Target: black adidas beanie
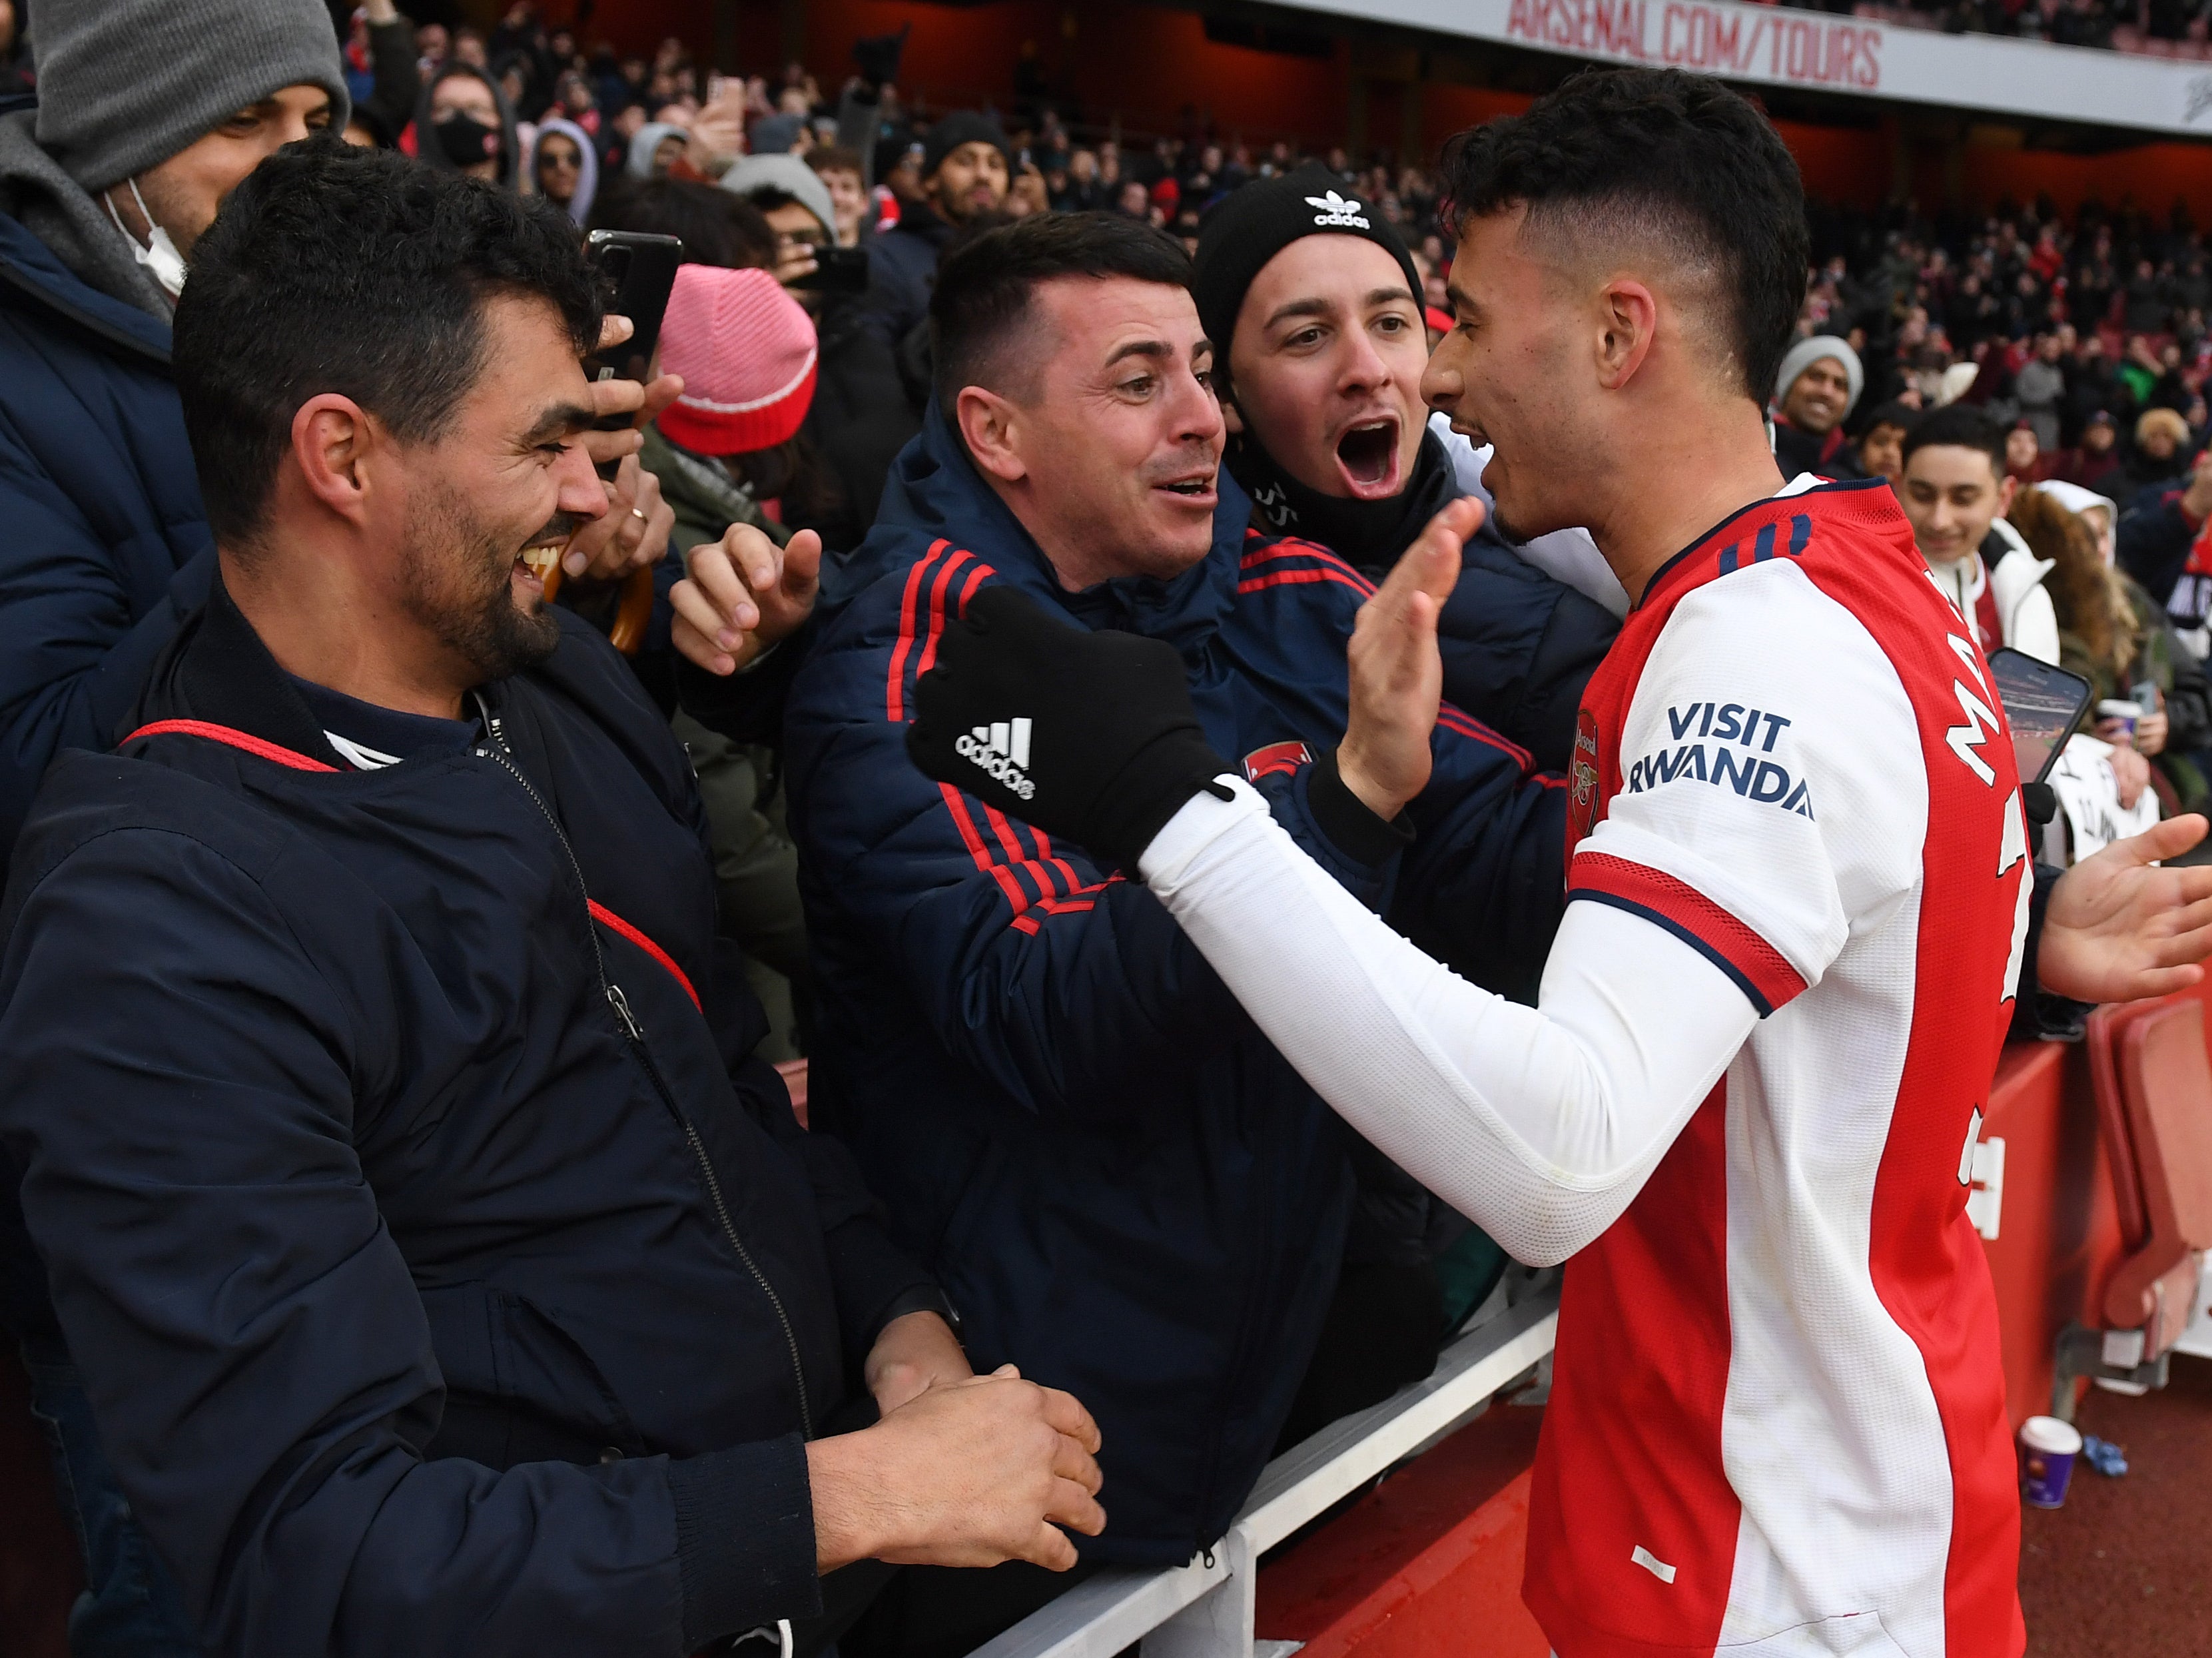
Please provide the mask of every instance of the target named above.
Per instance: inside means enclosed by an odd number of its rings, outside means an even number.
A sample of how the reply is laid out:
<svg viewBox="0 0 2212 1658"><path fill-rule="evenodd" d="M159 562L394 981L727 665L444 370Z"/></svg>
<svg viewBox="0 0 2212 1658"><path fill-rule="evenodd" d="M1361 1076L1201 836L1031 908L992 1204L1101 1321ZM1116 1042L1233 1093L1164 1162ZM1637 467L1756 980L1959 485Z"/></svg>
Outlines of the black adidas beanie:
<svg viewBox="0 0 2212 1658"><path fill-rule="evenodd" d="M1383 247L1401 265L1417 306L1422 302L1422 284L1403 241L1375 204L1346 195L1344 179L1317 163L1277 178L1249 181L1223 197L1204 218L1195 257L1194 298L1202 325L1224 367L1233 328L1250 283L1273 257L1290 243L1310 235L1332 233L1363 237Z"/></svg>

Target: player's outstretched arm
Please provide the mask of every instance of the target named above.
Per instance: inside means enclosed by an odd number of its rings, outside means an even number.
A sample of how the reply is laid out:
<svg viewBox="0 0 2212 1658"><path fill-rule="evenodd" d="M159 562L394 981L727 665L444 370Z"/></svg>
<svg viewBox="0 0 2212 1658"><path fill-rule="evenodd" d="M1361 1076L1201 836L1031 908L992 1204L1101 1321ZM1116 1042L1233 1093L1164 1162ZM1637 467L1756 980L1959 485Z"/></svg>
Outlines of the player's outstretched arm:
<svg viewBox="0 0 2212 1658"><path fill-rule="evenodd" d="M2208 831L2206 817L2193 813L2160 823L2141 835L2116 842L2069 869L2051 891L2037 957L2038 977L2044 989L2081 1002L2121 1001L2165 994L2195 985L2203 978L2203 960L2212 952L2212 866L2161 868L2154 860L2175 858L2197 844Z"/></svg>
<svg viewBox="0 0 2212 1658"><path fill-rule="evenodd" d="M988 588L943 637L937 670L920 680L908 750L925 773L976 792L995 806L1137 868L1279 1049L1353 1127L1528 1263L1557 1261L1589 1242L1619 1215L1740 1047L1757 1016L1735 984L1703 955L1648 920L1599 905L1574 905L1547 964L1540 1011L1512 1004L1465 982L1392 931L1304 854L1196 730L1180 659L1164 644L1057 625L1018 593ZM1459 508L1441 516L1364 615L1353 646L1356 717L1338 760L1346 784L1379 816L1391 817L1425 782L1440 684L1434 629L1437 595L1449 591L1471 515ZM962 753L961 738L1018 718L1031 722L1030 763L1017 781L987 772Z"/></svg>

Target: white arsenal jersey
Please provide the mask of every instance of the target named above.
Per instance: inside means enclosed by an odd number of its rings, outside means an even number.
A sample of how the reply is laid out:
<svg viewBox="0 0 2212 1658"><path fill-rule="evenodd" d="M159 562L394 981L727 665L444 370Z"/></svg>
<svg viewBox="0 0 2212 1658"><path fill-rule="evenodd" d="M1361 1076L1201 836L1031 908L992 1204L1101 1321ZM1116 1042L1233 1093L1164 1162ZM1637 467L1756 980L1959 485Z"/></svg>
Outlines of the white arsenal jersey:
<svg viewBox="0 0 2212 1658"><path fill-rule="evenodd" d="M1528 1598L1562 1654L1831 1654L2008 1658L2024 1645L2015 1599L2018 1508L1990 1274L1964 1207L1969 1159L2008 1021L2027 917L2033 873L2010 742L1981 651L1928 575L1889 489L1879 481L1791 492L1737 514L1656 575L1587 692L1571 795L1569 896L1634 913L1691 944L1735 980L1762 1017L1622 1217L1567 1266L1553 1394L1533 1501Z"/></svg>
<svg viewBox="0 0 2212 1658"><path fill-rule="evenodd" d="M1553 1389L1535 1468L1525 1595L1562 1658L2017 1658L2018 1506L1990 1273L1965 1210L1971 1154L2010 1011L2033 883L2009 734L1981 650L1930 579L1886 486L1801 483L1728 519L1654 577L1589 689L1571 781L1567 906L1534 1010L1469 986L1390 931L1296 849L1250 792L1186 804L1140 859L1142 873L1274 1043L1358 1130L1527 1261L1566 1260Z"/></svg>

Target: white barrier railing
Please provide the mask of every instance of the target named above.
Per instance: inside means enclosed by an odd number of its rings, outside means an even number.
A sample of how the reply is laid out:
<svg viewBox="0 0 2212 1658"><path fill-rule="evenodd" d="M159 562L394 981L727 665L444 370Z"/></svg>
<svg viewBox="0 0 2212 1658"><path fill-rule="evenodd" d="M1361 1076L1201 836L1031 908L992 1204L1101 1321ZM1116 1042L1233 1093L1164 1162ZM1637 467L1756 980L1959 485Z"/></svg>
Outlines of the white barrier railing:
<svg viewBox="0 0 2212 1658"><path fill-rule="evenodd" d="M1254 1621L1255 1564L1260 1556L1377 1475L1475 1414L1500 1390L1546 1357L1553 1349L1557 1303L1555 1291L1508 1309L1447 1346L1431 1376L1376 1406L1332 1424L1270 1463L1229 1533L1212 1550L1181 1567L1154 1570L1108 1570L1097 1574L972 1654L970 1658L1111 1658L1140 1640L1145 1658L1255 1658Z"/></svg>

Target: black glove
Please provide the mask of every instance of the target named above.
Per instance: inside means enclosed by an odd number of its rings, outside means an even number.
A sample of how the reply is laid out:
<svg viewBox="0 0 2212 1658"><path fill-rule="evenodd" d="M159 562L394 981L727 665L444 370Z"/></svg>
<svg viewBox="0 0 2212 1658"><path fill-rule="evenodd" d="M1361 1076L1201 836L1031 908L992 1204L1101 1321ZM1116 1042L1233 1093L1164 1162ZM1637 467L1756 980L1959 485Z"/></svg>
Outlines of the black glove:
<svg viewBox="0 0 2212 1658"><path fill-rule="evenodd" d="M1181 805L1202 789L1229 799L1230 791L1212 780L1231 768L1212 749L1194 716L1181 656L1165 643L1119 632L1083 630L1054 621L1028 597L1006 586L981 590L940 640L934 668L918 680L907 751L923 773L1128 870Z"/></svg>

